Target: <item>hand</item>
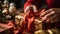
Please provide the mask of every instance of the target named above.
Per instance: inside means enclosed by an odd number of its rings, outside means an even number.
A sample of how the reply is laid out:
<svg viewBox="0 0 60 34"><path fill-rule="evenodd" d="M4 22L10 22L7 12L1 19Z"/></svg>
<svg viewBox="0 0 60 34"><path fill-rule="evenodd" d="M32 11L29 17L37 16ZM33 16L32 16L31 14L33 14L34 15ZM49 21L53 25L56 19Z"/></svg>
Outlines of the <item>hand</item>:
<svg viewBox="0 0 60 34"><path fill-rule="evenodd" d="M53 23L59 21L60 21L59 18L60 20L60 8L52 8L48 10L47 10L42 13L41 13L40 17L42 17L42 21L50 22Z"/></svg>

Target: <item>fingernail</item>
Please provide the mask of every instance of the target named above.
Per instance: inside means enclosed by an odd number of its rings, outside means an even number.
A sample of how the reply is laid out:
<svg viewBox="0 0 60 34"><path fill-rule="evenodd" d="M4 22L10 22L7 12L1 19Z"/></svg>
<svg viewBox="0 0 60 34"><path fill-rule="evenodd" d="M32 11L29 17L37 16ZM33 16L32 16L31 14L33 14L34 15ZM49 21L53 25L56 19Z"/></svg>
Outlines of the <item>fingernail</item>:
<svg viewBox="0 0 60 34"><path fill-rule="evenodd" d="M42 20L44 21L48 18L45 17L43 17Z"/></svg>
<svg viewBox="0 0 60 34"><path fill-rule="evenodd" d="M39 15L42 17L42 14Z"/></svg>
<svg viewBox="0 0 60 34"><path fill-rule="evenodd" d="M42 15L40 15L40 17L45 17Z"/></svg>

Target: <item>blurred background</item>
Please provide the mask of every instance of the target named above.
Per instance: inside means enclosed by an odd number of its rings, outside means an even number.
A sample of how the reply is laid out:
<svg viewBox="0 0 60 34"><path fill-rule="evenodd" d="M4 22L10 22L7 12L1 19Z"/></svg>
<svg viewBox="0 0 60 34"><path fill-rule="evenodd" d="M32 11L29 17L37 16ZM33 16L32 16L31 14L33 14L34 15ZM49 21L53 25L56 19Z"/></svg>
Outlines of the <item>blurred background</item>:
<svg viewBox="0 0 60 34"><path fill-rule="evenodd" d="M12 2L16 4L16 8L23 8L24 4L26 1L27 0L6 0L10 3L12 3ZM4 1L4 0L0 0L2 4Z"/></svg>

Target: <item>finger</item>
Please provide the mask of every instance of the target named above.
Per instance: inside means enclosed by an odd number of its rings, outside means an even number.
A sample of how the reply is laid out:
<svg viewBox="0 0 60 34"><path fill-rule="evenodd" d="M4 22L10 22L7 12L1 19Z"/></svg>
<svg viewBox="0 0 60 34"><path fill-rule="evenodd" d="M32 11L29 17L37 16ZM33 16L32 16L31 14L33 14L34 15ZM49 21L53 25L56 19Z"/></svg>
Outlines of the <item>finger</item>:
<svg viewBox="0 0 60 34"><path fill-rule="evenodd" d="M50 23L54 23L54 22L58 21L57 15L55 15L51 17L50 16L49 21Z"/></svg>
<svg viewBox="0 0 60 34"><path fill-rule="evenodd" d="M45 9L43 9L40 13L39 11L40 16L44 11L45 13ZM42 16L39 17L42 18Z"/></svg>
<svg viewBox="0 0 60 34"><path fill-rule="evenodd" d="M60 20L56 19L55 20L51 20L50 23L54 23Z"/></svg>
<svg viewBox="0 0 60 34"><path fill-rule="evenodd" d="M55 11L53 11L43 17L42 19L43 21L49 18L54 14L55 14Z"/></svg>
<svg viewBox="0 0 60 34"><path fill-rule="evenodd" d="M48 18L49 18L53 16L54 14L55 16L55 11L51 11L50 13L45 16Z"/></svg>
<svg viewBox="0 0 60 34"><path fill-rule="evenodd" d="M50 23L48 22L52 23L53 21L54 20L55 20L56 15L55 15L51 17L46 20L47 23Z"/></svg>
<svg viewBox="0 0 60 34"><path fill-rule="evenodd" d="M41 14L46 10L44 9L39 13Z"/></svg>
<svg viewBox="0 0 60 34"><path fill-rule="evenodd" d="M46 22L49 23L50 23L50 19L47 19Z"/></svg>
<svg viewBox="0 0 60 34"><path fill-rule="evenodd" d="M40 16L44 16L45 15L52 11L52 9L50 9L46 11L41 14Z"/></svg>

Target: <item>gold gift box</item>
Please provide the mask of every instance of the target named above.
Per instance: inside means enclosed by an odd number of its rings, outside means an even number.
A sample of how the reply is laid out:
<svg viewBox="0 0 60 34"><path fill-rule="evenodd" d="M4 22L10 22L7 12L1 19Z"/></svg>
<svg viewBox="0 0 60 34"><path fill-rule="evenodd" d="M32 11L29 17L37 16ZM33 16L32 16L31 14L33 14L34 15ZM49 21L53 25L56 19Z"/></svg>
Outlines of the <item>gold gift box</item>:
<svg viewBox="0 0 60 34"><path fill-rule="evenodd" d="M16 15L15 18L15 24L18 25L22 26L23 19L24 17L20 15Z"/></svg>
<svg viewBox="0 0 60 34"><path fill-rule="evenodd" d="M35 19L35 23L34 21L35 26L35 30L42 30L42 21L39 19Z"/></svg>

